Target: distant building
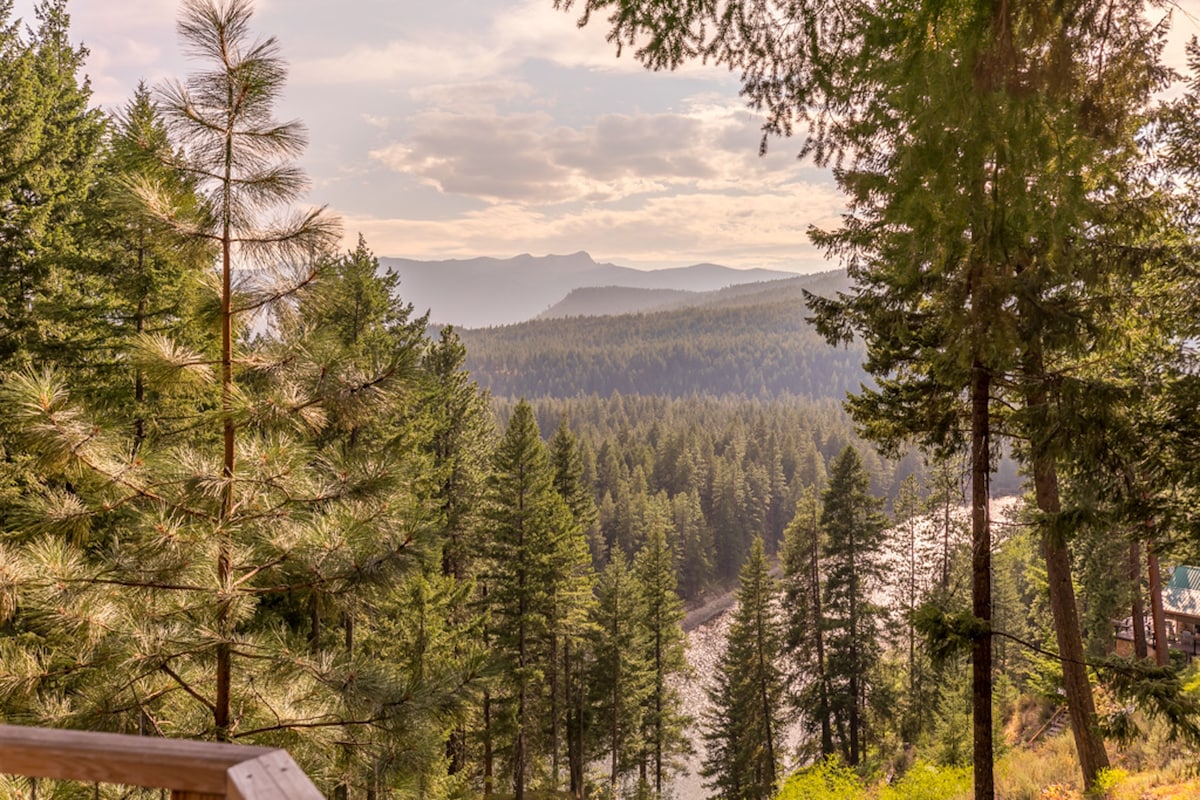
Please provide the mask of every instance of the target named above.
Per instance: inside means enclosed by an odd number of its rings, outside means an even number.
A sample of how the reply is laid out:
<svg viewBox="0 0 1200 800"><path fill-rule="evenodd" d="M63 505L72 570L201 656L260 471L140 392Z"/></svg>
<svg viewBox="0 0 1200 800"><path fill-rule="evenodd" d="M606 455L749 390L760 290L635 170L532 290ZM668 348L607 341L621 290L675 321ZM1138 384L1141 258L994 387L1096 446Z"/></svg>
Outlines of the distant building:
<svg viewBox="0 0 1200 800"><path fill-rule="evenodd" d="M1200 654L1200 567L1180 565L1170 570L1170 578L1162 589L1163 614L1166 625L1167 642L1170 649L1183 652L1190 660ZM1133 656L1133 641L1132 620L1127 618L1117 625L1116 650L1118 655ZM1148 616L1143 622L1148 644L1152 651L1155 646L1151 621Z"/></svg>

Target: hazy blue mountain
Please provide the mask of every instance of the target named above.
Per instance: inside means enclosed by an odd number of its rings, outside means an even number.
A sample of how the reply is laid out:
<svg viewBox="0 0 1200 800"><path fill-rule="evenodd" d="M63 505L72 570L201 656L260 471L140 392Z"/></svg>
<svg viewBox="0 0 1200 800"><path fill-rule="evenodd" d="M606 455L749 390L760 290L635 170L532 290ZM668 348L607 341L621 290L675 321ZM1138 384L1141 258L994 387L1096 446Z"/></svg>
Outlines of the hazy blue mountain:
<svg viewBox="0 0 1200 800"><path fill-rule="evenodd" d="M712 264L700 264L679 268L645 271L594 261L587 252L537 257L526 254L507 259L479 258L466 260L422 261L394 258L380 258L381 269L400 275L400 296L414 304L419 314L429 309L431 322L453 324L460 327L482 327L515 323L533 318L577 288L613 286L633 288L704 292L732 285L790 277L791 273L760 269L739 270Z"/></svg>
<svg viewBox="0 0 1200 800"><path fill-rule="evenodd" d="M649 289L615 286L575 288L563 299L538 315L535 319L550 319L577 316L607 316L657 310L691 304L708 293L703 293L671 289Z"/></svg>
<svg viewBox="0 0 1200 800"><path fill-rule="evenodd" d="M851 282L843 269L777 280L750 282L704 292L622 287L588 287L574 290L561 301L538 315L535 319L553 319L576 316L598 316L630 314L712 306L730 307L776 303L782 300L794 303L803 308L803 290L831 298L835 293L848 291Z"/></svg>

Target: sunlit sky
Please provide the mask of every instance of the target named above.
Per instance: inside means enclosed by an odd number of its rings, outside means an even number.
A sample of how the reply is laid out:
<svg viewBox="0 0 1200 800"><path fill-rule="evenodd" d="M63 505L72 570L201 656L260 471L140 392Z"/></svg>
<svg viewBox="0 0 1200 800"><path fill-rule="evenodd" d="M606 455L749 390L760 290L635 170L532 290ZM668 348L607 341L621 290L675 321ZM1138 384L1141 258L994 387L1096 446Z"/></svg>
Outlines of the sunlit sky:
<svg viewBox="0 0 1200 800"><path fill-rule="evenodd" d="M361 232L377 255L427 259L589 251L596 259L644 269L711 261L734 267L764 267L804 272L832 267L804 236L808 224L836 225L841 200L828 172L796 160L797 141L775 140L767 157L758 157L759 122L738 97L738 79L722 69L695 65L675 73L648 73L628 53L618 60L599 23L579 31L574 15L552 10L552 0L258 0L252 27L277 38L290 68L290 82L278 107L280 118L299 118L309 129L309 148L301 162L313 180L309 201L328 205L343 218L348 244ZM190 72L174 31L178 0L70 0L73 39L90 49L86 68L96 101L111 110L125 104L141 78L152 84ZM1168 62L1183 68L1185 39L1199 30L1200 0L1189 0L1176 9ZM34 0L15 0L14 16L33 21Z"/></svg>

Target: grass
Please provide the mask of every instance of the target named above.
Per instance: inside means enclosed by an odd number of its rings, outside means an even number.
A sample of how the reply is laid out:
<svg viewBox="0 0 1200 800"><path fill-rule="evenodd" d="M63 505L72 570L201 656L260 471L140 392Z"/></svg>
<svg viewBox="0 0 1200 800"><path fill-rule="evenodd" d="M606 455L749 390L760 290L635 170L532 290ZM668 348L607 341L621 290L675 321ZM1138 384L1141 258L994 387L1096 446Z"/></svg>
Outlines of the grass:
<svg viewBox="0 0 1200 800"><path fill-rule="evenodd" d="M996 761L996 796L1005 800L1193 800L1200 797L1200 752L1168 739L1160 727L1141 722L1147 733L1123 747L1110 743L1108 747L1113 766L1102 778L1098 793L1085 797L1071 733L1066 732L1031 747L1013 747ZM938 766L918 761L890 786L881 782L865 783L854 772L836 762L803 769L790 776L775 800L971 800L973 794L969 768Z"/></svg>

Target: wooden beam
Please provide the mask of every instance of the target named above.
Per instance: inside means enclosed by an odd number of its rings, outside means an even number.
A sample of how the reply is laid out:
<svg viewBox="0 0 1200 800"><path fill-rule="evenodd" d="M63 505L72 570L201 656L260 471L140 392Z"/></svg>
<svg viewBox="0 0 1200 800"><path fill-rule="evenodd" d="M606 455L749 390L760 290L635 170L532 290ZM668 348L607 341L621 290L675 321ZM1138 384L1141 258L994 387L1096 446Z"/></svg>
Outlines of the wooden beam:
<svg viewBox="0 0 1200 800"><path fill-rule="evenodd" d="M269 753L237 765L228 769L228 788L226 794L227 800L320 800L322 796L310 779L295 763L285 750L276 750Z"/></svg>
<svg viewBox="0 0 1200 800"><path fill-rule="evenodd" d="M105 733L0 725L0 773L57 779L118 784L169 789L178 797L202 795L250 800L319 800L321 794L285 751L271 748Z"/></svg>

